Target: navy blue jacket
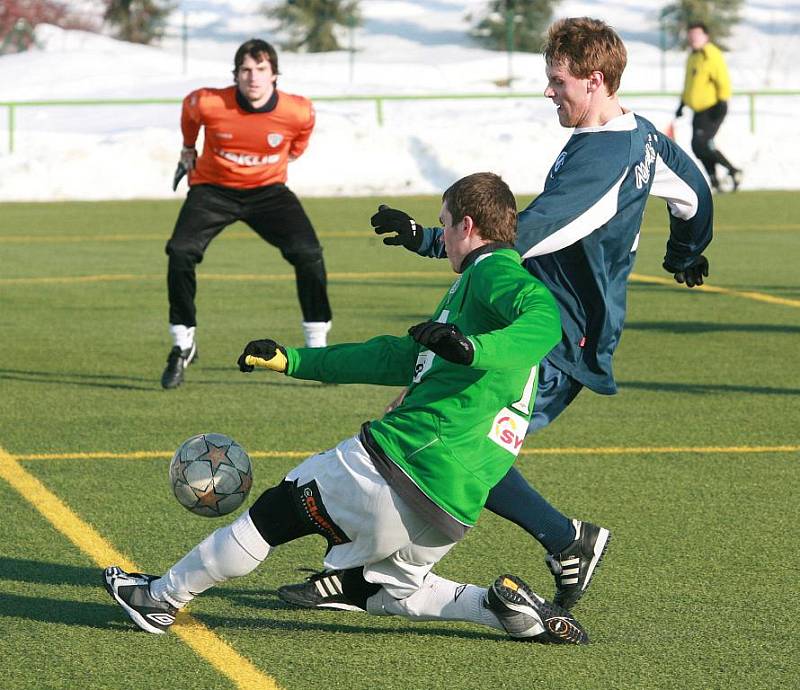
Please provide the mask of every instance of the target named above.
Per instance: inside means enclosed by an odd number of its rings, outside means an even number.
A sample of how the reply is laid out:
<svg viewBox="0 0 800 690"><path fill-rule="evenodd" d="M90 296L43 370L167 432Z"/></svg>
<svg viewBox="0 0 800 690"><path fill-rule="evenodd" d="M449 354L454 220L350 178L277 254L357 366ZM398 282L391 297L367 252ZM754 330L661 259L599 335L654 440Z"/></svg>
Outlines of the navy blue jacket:
<svg viewBox="0 0 800 690"><path fill-rule="evenodd" d="M671 233L667 244L665 261L677 270L689 266L711 241L713 220L712 196L704 176L686 153L645 119L629 111L602 126L576 129L550 169L543 192L519 214L516 248L523 257L526 268L552 291L561 311L562 339L547 357L554 365L590 389L603 394L613 394L617 390L612 368L612 355L620 339L625 315L627 280L634 263L645 206L649 193L667 200ZM419 254L441 258L445 255L442 228L426 228Z"/></svg>

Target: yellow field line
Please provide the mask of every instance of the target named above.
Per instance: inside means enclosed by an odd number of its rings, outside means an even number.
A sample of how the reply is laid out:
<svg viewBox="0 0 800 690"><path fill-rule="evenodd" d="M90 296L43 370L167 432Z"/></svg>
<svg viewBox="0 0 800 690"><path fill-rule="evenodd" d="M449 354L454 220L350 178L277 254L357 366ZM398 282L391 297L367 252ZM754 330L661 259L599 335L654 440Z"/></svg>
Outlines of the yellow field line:
<svg viewBox="0 0 800 690"><path fill-rule="evenodd" d="M709 285L705 284L691 289L707 292L734 296L767 303L795 307L800 307L800 300L796 300L778 297L764 293L752 291L742 291ZM649 283L677 287L682 287L677 284L673 278L660 277L631 273L630 280L636 282Z"/></svg>
<svg viewBox="0 0 800 690"><path fill-rule="evenodd" d="M17 278L0 278L0 285L74 284L105 282L127 282L145 280L164 280L164 274L97 274L99 275L53 277ZM373 280L389 278L437 278L452 279L454 275L450 272L438 271L404 271L402 272L331 272L327 274L329 280ZM265 282L295 281L295 274L200 274L200 280L223 281L233 282L240 281Z"/></svg>
<svg viewBox="0 0 800 690"><path fill-rule="evenodd" d="M51 277L14 278L0 278L0 285L84 284L106 282L129 282L145 280L163 280L163 274L98 274L99 275ZM389 278L422 278L451 279L452 273L443 271L404 271L400 272L334 272L328 273L329 280L377 280ZM743 291L708 285L704 285L693 289L698 291L721 294L784 306L800 307L800 300L779 297L754 291ZM200 280L232 282L282 282L295 280L294 274L200 274ZM676 288L681 287L671 278L631 273L629 279L633 282L655 284Z"/></svg>
<svg viewBox="0 0 800 690"><path fill-rule="evenodd" d="M128 571L141 571L138 566L117 550L90 525L85 522L18 462L19 456L15 458L0 446L0 477L6 481L48 521L99 567L115 564ZM231 679L238 688L249 689L273 690L279 688L274 679L261 671L208 628L189 614L182 611L172 629L180 638L217 671Z"/></svg>
<svg viewBox="0 0 800 690"><path fill-rule="evenodd" d="M70 235L51 234L47 235L0 235L0 244L50 243L54 244L69 243L100 242L161 241L166 242L169 237L169 228L163 233L84 234ZM792 223L788 224L760 224L756 227L749 225L718 225L714 227L714 232L735 232L744 231L753 232L776 231L795 231L800 230L800 224ZM367 238L378 239L368 228L364 230L322 231L316 233L321 238ZM246 239L260 239L256 232L236 231L227 231L220 238L237 240ZM648 234L652 232L663 232L664 228L660 225L643 226L642 231Z"/></svg>
<svg viewBox="0 0 800 690"><path fill-rule="evenodd" d="M133 234L52 235L12 235L0 236L0 243L16 244L29 243L72 243L95 242L107 242L148 241L159 240L166 242L169 238L169 233L135 233ZM321 238L354 238L358 237L378 239L375 234L367 230L362 231L340 231L318 232L317 236ZM261 239L255 232L243 232L236 231L223 233L220 237L226 239Z"/></svg>
<svg viewBox="0 0 800 690"><path fill-rule="evenodd" d="M576 455L665 454L682 453L705 454L738 454L800 452L800 445L777 445L773 446L696 446L580 447L522 448L521 455ZM16 459L22 461L57 460L113 459L127 460L132 459L170 459L174 451L99 452L90 452L17 454ZM269 458L306 458L319 451L297 451L281 450L279 451L253 451L248 453L252 459Z"/></svg>

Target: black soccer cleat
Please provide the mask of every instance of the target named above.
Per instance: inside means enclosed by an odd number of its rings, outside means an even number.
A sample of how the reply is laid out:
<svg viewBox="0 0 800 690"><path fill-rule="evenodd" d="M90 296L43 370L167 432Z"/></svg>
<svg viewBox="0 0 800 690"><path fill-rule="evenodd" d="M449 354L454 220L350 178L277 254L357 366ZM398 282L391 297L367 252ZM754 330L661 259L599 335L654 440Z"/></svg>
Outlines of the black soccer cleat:
<svg viewBox="0 0 800 690"><path fill-rule="evenodd" d="M559 554L548 554L544 559L555 578L556 592L553 600L555 604L568 610L572 608L583 595L588 587L604 555L611 536L609 530L597 526L590 523L573 520L576 536L573 542Z"/></svg>
<svg viewBox="0 0 800 690"><path fill-rule="evenodd" d="M587 633L573 616L566 610L545 600L530 589L526 583L514 575L502 575L495 581L486 594L484 605L496 615L506 631L512 638L550 644L585 644L589 641Z"/></svg>
<svg viewBox="0 0 800 690"><path fill-rule="evenodd" d="M352 603L343 592L341 579L342 571L319 571L314 573L301 583L281 586L276 590L279 598L292 605L305 608L317 608L350 611L364 611L360 607Z"/></svg>
<svg viewBox="0 0 800 690"><path fill-rule="evenodd" d="M161 384L164 389L173 389L178 387L183 382L184 376L184 369L198 359L198 352L196 343L192 343L192 347L182 351L179 346L174 346L170 351L167 361L167 365L162 374L161 380Z"/></svg>
<svg viewBox="0 0 800 690"><path fill-rule="evenodd" d="M127 573L119 567L112 566L105 569L103 576L105 588L139 628L147 632L155 634L164 634L174 622L178 610L168 603L157 600L151 596L149 586L151 581L158 579L158 576L136 573Z"/></svg>

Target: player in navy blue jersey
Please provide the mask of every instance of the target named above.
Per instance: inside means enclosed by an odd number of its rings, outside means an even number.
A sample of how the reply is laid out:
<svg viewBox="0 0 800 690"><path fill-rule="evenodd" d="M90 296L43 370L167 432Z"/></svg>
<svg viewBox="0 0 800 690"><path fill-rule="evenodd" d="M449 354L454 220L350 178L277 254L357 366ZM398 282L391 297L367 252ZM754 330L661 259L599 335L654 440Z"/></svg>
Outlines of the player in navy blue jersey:
<svg viewBox="0 0 800 690"><path fill-rule="evenodd" d="M584 17L559 20L550 29L545 50L547 85L544 95L554 103L561 126L575 129L549 171L543 192L519 214L516 246L528 270L553 292L561 313L562 339L541 363L530 433L551 423L585 387L601 394L614 394L617 390L612 370L612 355L620 340L625 314L627 280L634 262L646 200L650 194L666 199L670 230L663 267L688 287L702 285L709 263L702 253L712 238L713 207L710 189L700 170L682 150L646 120L621 106L617 93L627 58L623 42L613 29L601 21ZM485 507L522 527L547 549L546 561L556 579L556 601L567 609L574 605L589 585L610 538L609 530L564 516L535 491L514 467L491 492ZM443 257L445 252L441 228L424 228L403 212L383 206L371 220L377 233L395 233L383 240L386 244L403 246L424 256ZM327 599L314 578L305 583L282 588L285 597L300 605L325 606Z"/></svg>

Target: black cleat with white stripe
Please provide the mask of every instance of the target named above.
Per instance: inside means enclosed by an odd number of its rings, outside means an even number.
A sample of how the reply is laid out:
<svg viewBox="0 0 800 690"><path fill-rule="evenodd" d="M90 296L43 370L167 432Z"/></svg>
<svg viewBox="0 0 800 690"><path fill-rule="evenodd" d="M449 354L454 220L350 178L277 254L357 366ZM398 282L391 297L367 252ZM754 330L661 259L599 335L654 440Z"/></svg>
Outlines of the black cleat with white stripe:
<svg viewBox="0 0 800 690"><path fill-rule="evenodd" d="M312 573L303 583L280 586L277 591L279 597L285 602L302 608L317 608L350 611L364 611L360 607L352 603L343 592L341 578L343 571L332 570Z"/></svg>
<svg viewBox="0 0 800 690"><path fill-rule="evenodd" d="M152 581L158 579L158 576L136 573L128 573L115 565L104 569L103 580L106 589L137 626L144 631L155 634L164 634L174 621L177 614L177 609L168 603L154 599L151 595L149 586Z"/></svg>
<svg viewBox="0 0 800 690"><path fill-rule="evenodd" d="M586 591L604 555L611 536L609 530L589 523L573 520L576 536L574 541L559 554L549 554L544 558L555 578L556 592L553 600L555 604L568 610L573 607Z"/></svg>
<svg viewBox="0 0 800 690"><path fill-rule="evenodd" d="M507 574L498 577L486 594L485 606L494 612L508 634L515 639L526 640L549 644L586 644L589 640L587 633L574 617L565 609L546 601L532 590L526 583L516 576Z"/></svg>

